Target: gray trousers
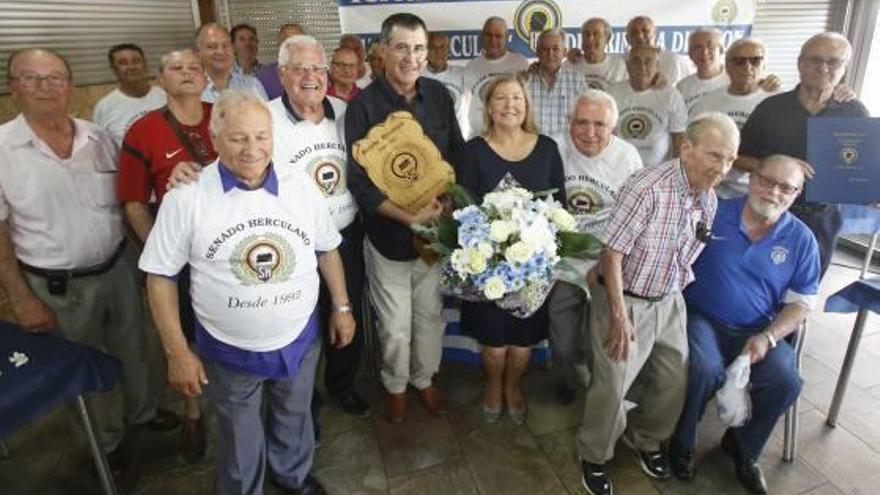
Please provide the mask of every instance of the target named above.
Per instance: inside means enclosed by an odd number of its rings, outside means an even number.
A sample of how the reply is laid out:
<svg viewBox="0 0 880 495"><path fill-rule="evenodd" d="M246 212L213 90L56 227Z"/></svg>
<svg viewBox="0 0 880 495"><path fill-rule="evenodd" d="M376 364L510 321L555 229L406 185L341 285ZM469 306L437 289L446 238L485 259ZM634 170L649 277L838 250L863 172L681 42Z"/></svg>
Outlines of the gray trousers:
<svg viewBox="0 0 880 495"><path fill-rule="evenodd" d="M610 331L610 312L605 287L597 286L592 291L593 300L590 322L590 344L592 351L592 378L586 393L586 404L582 423L578 430L576 442L580 457L586 462L602 464L613 457L616 442L624 430L628 430L630 438L639 450L654 451L673 433L684 403L686 391L688 346L686 331L686 307L681 293L672 293L656 303L624 295L629 316L634 328L635 340L630 342L629 358L622 362L611 362L603 345ZM637 407L627 416L624 398L638 377Z"/></svg>
<svg viewBox="0 0 880 495"><path fill-rule="evenodd" d="M47 278L25 273L25 277L32 291L52 310L59 325L61 334L67 339L103 350L119 359L122 365L121 386L124 403L124 418L114 413L114 401L113 392L91 394L90 398L105 451L112 451L120 444L126 425L142 424L154 417L158 397L151 388L150 372L146 353L149 348L142 301L133 252L128 248L112 269L102 274L68 280L66 295L55 296L48 292Z"/></svg>
<svg viewBox="0 0 880 495"><path fill-rule="evenodd" d="M438 372L441 360L445 323L442 316L442 300L440 292L440 264L429 265L420 259L409 261L395 261L383 257L368 239L364 241L364 254L367 278L369 282L371 302L375 309L379 321L378 332L382 355L381 380L386 390L391 393L404 393L408 383L421 390L431 386L433 376Z"/></svg>
<svg viewBox="0 0 880 495"><path fill-rule="evenodd" d="M582 288L567 282L557 281L554 288L549 297L548 307L549 319L549 336L554 364L558 365L562 369L565 381L568 386L574 388L586 387L590 380L590 374L588 362L589 350L584 344L588 344L589 303L587 294Z"/></svg>
<svg viewBox="0 0 880 495"><path fill-rule="evenodd" d="M297 374L288 379L276 380L234 370L214 361L204 360L209 385L205 387L207 397L213 404L218 423L217 442L217 458L215 492L221 495L262 495L267 468L273 480L285 487L294 489L301 488L312 467L315 442L310 408L316 368L320 352L320 339L316 339L304 356ZM265 399L265 417L260 411Z"/></svg>

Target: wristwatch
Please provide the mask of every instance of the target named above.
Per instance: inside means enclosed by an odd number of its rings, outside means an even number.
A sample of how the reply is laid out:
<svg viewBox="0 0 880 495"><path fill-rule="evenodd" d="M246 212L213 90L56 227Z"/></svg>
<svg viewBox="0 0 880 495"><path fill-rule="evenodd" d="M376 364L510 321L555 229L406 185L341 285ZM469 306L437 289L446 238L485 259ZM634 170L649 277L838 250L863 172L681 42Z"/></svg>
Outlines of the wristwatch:
<svg viewBox="0 0 880 495"><path fill-rule="evenodd" d="M774 349L777 345L777 341L776 339L770 331L767 331L763 332L768 341L770 349Z"/></svg>
<svg viewBox="0 0 880 495"><path fill-rule="evenodd" d="M352 312L352 308L350 304L342 304L344 305L337 306L333 305L333 312L340 313L350 313Z"/></svg>

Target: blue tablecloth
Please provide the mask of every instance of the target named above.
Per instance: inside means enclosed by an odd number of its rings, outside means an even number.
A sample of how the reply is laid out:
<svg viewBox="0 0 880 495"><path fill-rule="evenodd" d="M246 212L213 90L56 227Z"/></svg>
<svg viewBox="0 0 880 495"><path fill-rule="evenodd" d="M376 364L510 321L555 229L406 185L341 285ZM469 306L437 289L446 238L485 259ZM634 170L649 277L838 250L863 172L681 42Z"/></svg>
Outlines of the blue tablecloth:
<svg viewBox="0 0 880 495"><path fill-rule="evenodd" d="M840 207L843 222L841 232L842 235L851 234L873 234L880 231L880 209L871 206L843 204Z"/></svg>
<svg viewBox="0 0 880 495"><path fill-rule="evenodd" d="M0 321L0 439L20 427L38 418L58 405L86 392L111 389L115 384L120 373L120 364L116 359L93 348L72 342L54 335L26 333L11 323ZM9 360L15 352L21 353L27 357L27 362L19 367Z"/></svg>
<svg viewBox="0 0 880 495"><path fill-rule="evenodd" d="M833 294L826 300L824 312L847 313L856 312L863 308L866 308L873 312L880 313L880 276L867 279L859 280L853 283Z"/></svg>

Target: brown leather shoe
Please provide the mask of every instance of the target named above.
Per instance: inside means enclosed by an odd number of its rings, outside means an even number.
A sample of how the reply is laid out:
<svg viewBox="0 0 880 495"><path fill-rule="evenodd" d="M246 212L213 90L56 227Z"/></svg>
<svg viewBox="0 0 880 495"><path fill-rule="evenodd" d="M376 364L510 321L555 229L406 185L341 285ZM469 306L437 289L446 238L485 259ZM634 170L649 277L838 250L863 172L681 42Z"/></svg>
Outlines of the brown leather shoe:
<svg viewBox="0 0 880 495"><path fill-rule="evenodd" d="M406 393L394 393L386 392L386 418L391 423L401 423L404 419L406 411Z"/></svg>
<svg viewBox="0 0 880 495"><path fill-rule="evenodd" d="M447 408L445 402L439 389L433 386L430 386L419 391L419 394L421 401L428 410L435 415L445 415L447 412Z"/></svg>

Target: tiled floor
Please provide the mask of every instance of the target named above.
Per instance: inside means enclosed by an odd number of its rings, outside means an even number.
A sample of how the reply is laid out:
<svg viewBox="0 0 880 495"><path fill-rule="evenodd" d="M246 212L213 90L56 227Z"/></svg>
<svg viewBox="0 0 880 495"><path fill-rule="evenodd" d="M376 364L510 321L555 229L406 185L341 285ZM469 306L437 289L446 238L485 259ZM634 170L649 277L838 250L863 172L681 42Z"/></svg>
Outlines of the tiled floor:
<svg viewBox="0 0 880 495"><path fill-rule="evenodd" d="M506 420L494 425L483 425L478 410L482 387L479 369L445 364L440 377L451 407L448 418L432 418L418 404L414 394L410 396L411 413L403 424L393 426L378 418L365 420L348 417L331 404L324 407L320 418L323 429L323 445L317 452L315 472L332 494L546 494L583 493L572 441L583 407L582 400L569 407L557 406L552 400L555 371L536 368L525 379L530 408L527 425L519 427ZM783 463L781 421L762 458L772 494L880 494L880 319L871 316L869 320L837 429L828 428L824 422L855 315L814 314L811 318L803 374L806 384L801 403L798 459L793 463ZM64 411L58 411L7 439L13 457L0 461L0 494L97 494L98 486L88 472L88 455ZM713 494L744 493L733 476L731 463L717 448L722 430L710 408L701 427L697 479L690 483L648 481L638 469L626 447L619 445L611 468L617 494ZM152 434L143 439L137 478L129 481L126 492L141 494L199 494L211 492L213 452L211 444L206 462L187 466L173 454L175 434ZM822 288L823 298L856 279L858 259L839 252ZM363 386L376 411L380 411L379 386L365 378Z"/></svg>

